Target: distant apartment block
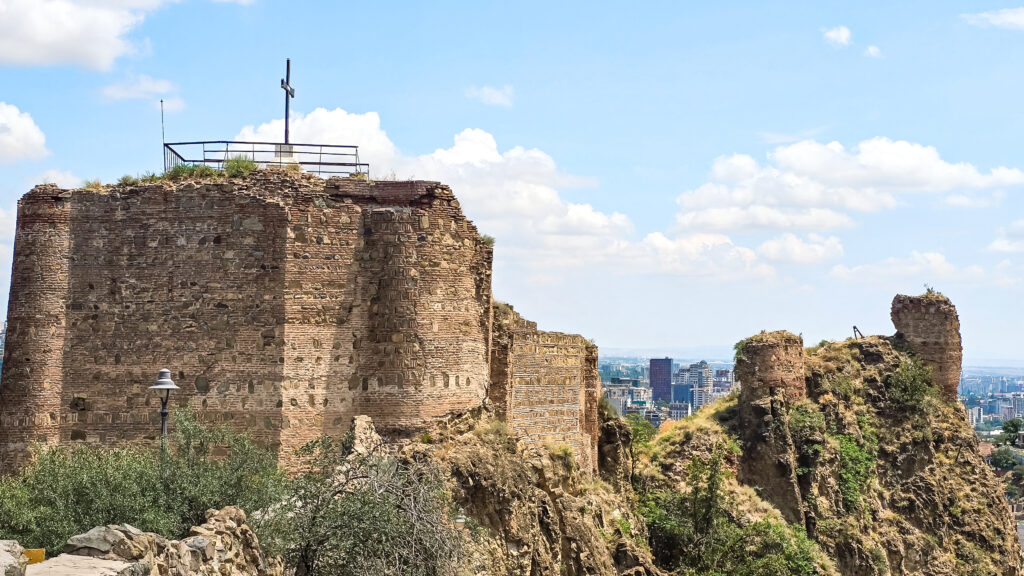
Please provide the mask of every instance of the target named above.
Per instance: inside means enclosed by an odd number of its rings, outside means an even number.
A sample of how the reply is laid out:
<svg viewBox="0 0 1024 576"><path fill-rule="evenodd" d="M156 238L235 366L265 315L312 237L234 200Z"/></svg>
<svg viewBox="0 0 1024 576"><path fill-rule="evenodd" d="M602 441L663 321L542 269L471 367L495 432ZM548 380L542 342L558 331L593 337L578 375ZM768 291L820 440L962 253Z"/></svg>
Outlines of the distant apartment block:
<svg viewBox="0 0 1024 576"><path fill-rule="evenodd" d="M983 409L979 406L977 407L969 408L967 411L968 418L968 422L971 427L975 427L982 421L983 415Z"/></svg>
<svg viewBox="0 0 1024 576"><path fill-rule="evenodd" d="M674 402L669 405L670 417L673 420L677 420L685 418L692 414L692 408L690 402Z"/></svg>

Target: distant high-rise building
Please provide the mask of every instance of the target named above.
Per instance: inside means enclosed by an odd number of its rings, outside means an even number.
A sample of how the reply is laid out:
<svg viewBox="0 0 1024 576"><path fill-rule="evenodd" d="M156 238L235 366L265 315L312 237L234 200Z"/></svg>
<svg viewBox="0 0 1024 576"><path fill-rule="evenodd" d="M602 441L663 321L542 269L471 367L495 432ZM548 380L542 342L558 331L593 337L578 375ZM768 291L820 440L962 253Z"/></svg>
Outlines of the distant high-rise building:
<svg viewBox="0 0 1024 576"><path fill-rule="evenodd" d="M981 421L983 416L983 412L981 406L967 409L968 417L968 423L972 428L977 426Z"/></svg>
<svg viewBox="0 0 1024 576"><path fill-rule="evenodd" d="M688 404L692 402L693 386L689 384L677 383L675 377L672 386L672 402L677 403L686 403Z"/></svg>
<svg viewBox="0 0 1024 576"><path fill-rule="evenodd" d="M1019 417L1024 416L1024 394L1018 393L1012 393L1010 399L1010 400L1014 417Z"/></svg>
<svg viewBox="0 0 1024 576"><path fill-rule="evenodd" d="M654 401L659 401L672 402L672 359L668 357L660 359L651 358L650 363L650 370L649 381Z"/></svg>

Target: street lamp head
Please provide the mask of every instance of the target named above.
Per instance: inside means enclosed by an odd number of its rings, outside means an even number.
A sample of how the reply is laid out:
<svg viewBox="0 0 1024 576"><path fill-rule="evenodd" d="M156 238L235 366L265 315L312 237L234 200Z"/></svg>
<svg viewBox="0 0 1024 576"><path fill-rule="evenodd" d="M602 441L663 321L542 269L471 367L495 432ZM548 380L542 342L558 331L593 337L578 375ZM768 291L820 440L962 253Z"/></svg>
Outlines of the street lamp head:
<svg viewBox="0 0 1024 576"><path fill-rule="evenodd" d="M151 390L155 390L165 402L169 397L171 391L181 389L172 381L170 371L167 369L163 369L159 371L158 378L154 384L148 388Z"/></svg>

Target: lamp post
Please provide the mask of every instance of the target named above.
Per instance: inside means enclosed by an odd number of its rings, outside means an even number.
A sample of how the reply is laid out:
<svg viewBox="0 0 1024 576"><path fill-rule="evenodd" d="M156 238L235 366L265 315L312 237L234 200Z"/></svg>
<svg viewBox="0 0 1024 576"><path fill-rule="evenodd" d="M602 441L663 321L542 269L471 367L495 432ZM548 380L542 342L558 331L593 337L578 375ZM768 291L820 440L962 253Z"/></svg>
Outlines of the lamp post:
<svg viewBox="0 0 1024 576"><path fill-rule="evenodd" d="M172 381L169 369L163 369L159 371L158 378L154 384L148 388L155 391L159 394L161 405L161 444L165 446L167 433L168 402L171 391L181 389Z"/></svg>

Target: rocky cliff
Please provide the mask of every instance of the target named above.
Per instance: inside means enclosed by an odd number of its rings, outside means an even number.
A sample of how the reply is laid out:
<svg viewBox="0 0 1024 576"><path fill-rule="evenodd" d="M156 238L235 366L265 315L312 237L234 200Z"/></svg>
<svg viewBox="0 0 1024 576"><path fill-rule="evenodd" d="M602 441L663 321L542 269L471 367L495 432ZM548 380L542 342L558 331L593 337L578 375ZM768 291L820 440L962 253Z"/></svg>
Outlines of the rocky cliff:
<svg viewBox="0 0 1024 576"><path fill-rule="evenodd" d="M454 501L467 517L467 562L463 569L467 574L524 576L549 575L579 576L592 575L658 576L664 573L655 567L646 544L647 534L643 520L636 512L632 489L621 478L628 477L630 432L624 421L607 417L602 424L602 440L599 450L603 480L596 479L589 471L581 469L571 450L564 445L555 444L539 449L532 443L519 440L504 423L485 413L482 417L469 417L432 430L429 440L408 442L401 449L402 458L431 460L448 472Z"/></svg>
<svg viewBox="0 0 1024 576"><path fill-rule="evenodd" d="M955 307L943 296L930 293L919 297L897 296L893 303L893 320L900 332L892 337L875 336L821 344L798 352L799 337L785 332L762 333L739 344L735 371L743 389L734 413L719 406L717 412L727 433L740 441L739 478L792 522L803 525L807 532L834 561L840 573L847 576L904 575L1021 575L1021 550L1006 501L993 474L978 451L978 442L954 393L960 369L960 338Z"/></svg>

